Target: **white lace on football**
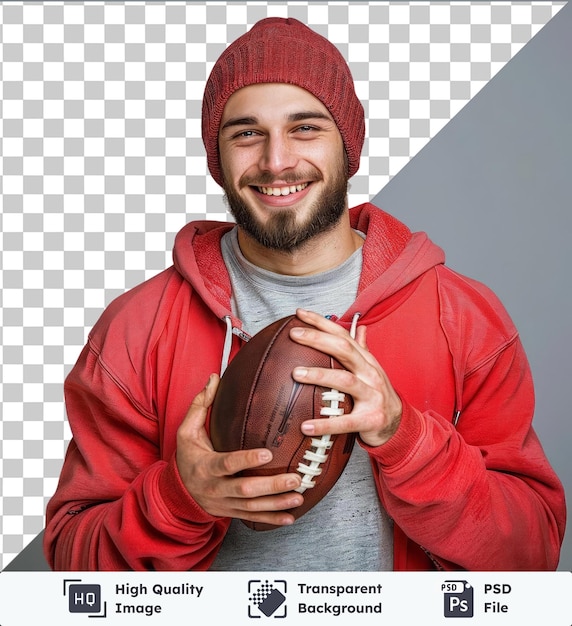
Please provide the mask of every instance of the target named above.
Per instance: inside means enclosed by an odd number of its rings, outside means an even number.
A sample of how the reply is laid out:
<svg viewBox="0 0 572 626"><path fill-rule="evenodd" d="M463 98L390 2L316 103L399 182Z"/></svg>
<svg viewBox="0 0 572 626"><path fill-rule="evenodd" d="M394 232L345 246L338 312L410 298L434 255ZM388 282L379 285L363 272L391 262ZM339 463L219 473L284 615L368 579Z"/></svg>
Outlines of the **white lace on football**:
<svg viewBox="0 0 572 626"><path fill-rule="evenodd" d="M302 476L301 486L295 490L301 494L308 489L316 486L313 478L320 475L322 471L321 465L327 460L327 451L332 445L331 435L323 435L319 438L311 438L311 447L305 453L303 457L308 463L299 462L297 470ZM344 410L340 407L340 403L344 401L345 395L334 389L322 393L322 398L324 405L320 411L321 415L332 417L339 416L344 414Z"/></svg>
<svg viewBox="0 0 572 626"><path fill-rule="evenodd" d="M323 435L319 438L312 438L310 448L304 454L303 459L309 462L308 464L299 462L297 470L302 476L301 486L294 491L304 493L306 490L315 486L313 479L321 474L322 470L321 466L327 459L327 452L333 443L330 435ZM346 399L344 394L335 389L322 392L322 399L324 406L320 409L320 414L329 417L336 417L344 414L344 409L339 405ZM356 314L353 319L350 334L351 338L355 338L357 323L360 314Z"/></svg>

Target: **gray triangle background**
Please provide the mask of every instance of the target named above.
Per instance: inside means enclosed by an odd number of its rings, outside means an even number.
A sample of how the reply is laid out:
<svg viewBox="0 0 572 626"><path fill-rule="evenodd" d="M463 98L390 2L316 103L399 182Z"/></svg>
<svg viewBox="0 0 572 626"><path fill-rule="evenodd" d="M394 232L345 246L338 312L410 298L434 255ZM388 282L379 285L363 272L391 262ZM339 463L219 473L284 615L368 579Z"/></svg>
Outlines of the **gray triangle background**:
<svg viewBox="0 0 572 626"><path fill-rule="evenodd" d="M499 295L519 328L531 365L536 384L537 406L534 424L548 456L566 488L569 503L572 499L572 428L569 393L572 370L570 365L572 305L571 283L572 255L572 115L572 6L569 2L374 198L373 202L408 224L412 229L425 231L446 251L448 265L489 285ZM567 534L558 570L572 570L572 537Z"/></svg>

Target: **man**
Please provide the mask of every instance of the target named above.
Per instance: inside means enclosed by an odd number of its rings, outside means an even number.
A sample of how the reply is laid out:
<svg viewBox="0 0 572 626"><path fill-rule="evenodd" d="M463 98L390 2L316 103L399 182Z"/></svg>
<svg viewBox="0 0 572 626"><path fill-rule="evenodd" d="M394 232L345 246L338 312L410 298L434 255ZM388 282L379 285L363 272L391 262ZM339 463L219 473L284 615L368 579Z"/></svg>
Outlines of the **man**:
<svg viewBox="0 0 572 626"><path fill-rule="evenodd" d="M115 300L102 315L66 384L66 402L73 435L56 494L48 505L45 550L51 566L58 569L421 570L425 569L536 570L556 568L566 519L563 491L531 427L534 400L530 371L516 330L499 301L487 288L444 267L444 253L422 233L415 233L378 208L367 204L348 210L347 181L357 171L364 137L364 116L346 63L333 45L294 19L269 18L260 22L222 53L207 82L203 106L203 136L211 175L223 187L236 224L192 222L179 233L174 250L174 266ZM208 437L208 412L217 388L218 376L248 338L276 319L295 312L312 327L291 337L337 358L346 370L294 369L295 380L336 388L354 397L353 412L338 419L304 423L306 434L358 432L357 444L344 474L326 498L296 522L286 511L302 503L297 473L266 477L239 477L240 470L263 465L271 458L267 449L215 453ZM248 530L238 519L273 523L281 528L262 534Z"/></svg>

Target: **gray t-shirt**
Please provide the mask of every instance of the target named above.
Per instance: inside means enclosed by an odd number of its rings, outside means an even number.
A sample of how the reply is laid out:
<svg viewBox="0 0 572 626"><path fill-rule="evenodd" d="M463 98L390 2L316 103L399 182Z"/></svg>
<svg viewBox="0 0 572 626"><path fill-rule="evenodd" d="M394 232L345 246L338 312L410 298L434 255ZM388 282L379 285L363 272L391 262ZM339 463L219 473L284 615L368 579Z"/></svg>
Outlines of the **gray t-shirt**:
<svg viewBox="0 0 572 626"><path fill-rule="evenodd" d="M350 460L340 479L324 499L291 526L261 532L251 530L238 520L233 520L211 570L228 571L386 571L393 569L392 523L380 503L376 490L367 453L356 443ZM336 269L305 277L285 276L264 270L248 262L241 253L235 228L222 238L222 253L230 275L233 291L233 312L242 322L246 332L252 335L275 320L295 312L296 308L301 307L327 315L341 316L355 300L362 264L361 248Z"/></svg>

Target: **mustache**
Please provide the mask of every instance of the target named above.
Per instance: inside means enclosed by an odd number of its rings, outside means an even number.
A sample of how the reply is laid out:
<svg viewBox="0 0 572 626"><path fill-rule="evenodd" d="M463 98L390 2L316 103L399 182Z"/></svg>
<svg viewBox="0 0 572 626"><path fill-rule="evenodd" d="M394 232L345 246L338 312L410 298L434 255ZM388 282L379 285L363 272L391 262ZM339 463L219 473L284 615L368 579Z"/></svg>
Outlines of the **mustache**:
<svg viewBox="0 0 572 626"><path fill-rule="evenodd" d="M298 172L286 172L279 177L269 172L262 172L256 175L243 175L239 180L239 188L243 188L247 186L270 187L278 181L282 184L295 184L303 182L314 182L322 180L322 174L316 169L312 168L307 170Z"/></svg>

